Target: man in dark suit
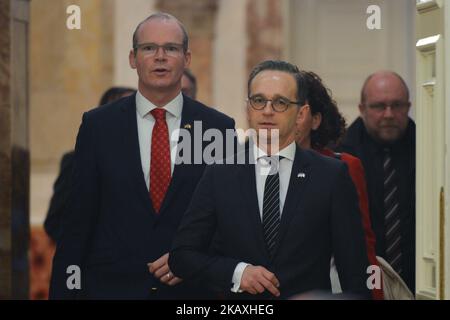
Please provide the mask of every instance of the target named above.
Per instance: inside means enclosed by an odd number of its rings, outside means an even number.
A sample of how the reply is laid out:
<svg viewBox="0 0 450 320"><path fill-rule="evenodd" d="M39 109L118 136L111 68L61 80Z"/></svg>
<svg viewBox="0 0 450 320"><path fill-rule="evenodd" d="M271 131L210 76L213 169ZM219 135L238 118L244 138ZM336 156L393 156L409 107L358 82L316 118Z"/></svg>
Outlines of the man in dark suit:
<svg viewBox="0 0 450 320"><path fill-rule="evenodd" d="M295 143L295 130L300 108L305 104L306 82L295 66L283 61L265 61L255 67L249 78L247 112L249 127L256 131L245 151L236 154L234 160L208 166L198 185L189 208L184 216L174 240L169 260L169 265L174 274L185 279L197 278L210 285L211 289L219 291L228 298L287 298L294 295L315 290L330 291L330 258L334 255L344 293L353 293L360 297L369 297L366 285L368 263L356 193L345 163L335 159L324 157L313 151L299 149ZM214 237L215 241L214 251L209 251L209 244ZM250 160L241 165L243 158Z"/></svg>
<svg viewBox="0 0 450 320"><path fill-rule="evenodd" d="M361 117L357 118L349 128L340 149L361 159L366 173L366 178L369 197L369 206L372 226L376 237L376 253L385 259L402 278L411 290L415 291L415 123L408 115L410 108L409 91L405 82L398 74L390 71L379 71L369 76L363 84L359 108Z"/></svg>
<svg viewBox="0 0 450 320"><path fill-rule="evenodd" d="M203 131L214 128L224 133L226 129L234 129L234 123L232 119L181 94L181 78L184 69L189 66L191 56L188 46L188 37L183 25L173 16L159 12L149 17L138 25L133 35L133 48L130 52L129 58L131 67L136 69L139 79L137 93L108 105L84 113L76 144L72 187L67 214L63 218L62 234L54 257L50 293L50 298L121 299L171 299L193 297L189 283L173 276L168 267L168 251L182 215L191 199L192 194L204 170L204 162L186 160L179 164L180 152L189 152L186 148L178 151L179 138L187 138L176 129L187 130L192 141L202 140ZM77 283L77 266L80 271L81 285ZM199 123L202 130L196 130Z"/></svg>

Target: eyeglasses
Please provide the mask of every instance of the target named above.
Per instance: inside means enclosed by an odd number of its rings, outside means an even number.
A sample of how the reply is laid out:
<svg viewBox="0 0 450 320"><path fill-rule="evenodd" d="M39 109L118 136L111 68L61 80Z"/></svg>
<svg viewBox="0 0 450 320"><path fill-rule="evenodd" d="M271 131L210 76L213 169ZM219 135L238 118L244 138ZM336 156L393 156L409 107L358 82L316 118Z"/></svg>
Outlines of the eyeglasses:
<svg viewBox="0 0 450 320"><path fill-rule="evenodd" d="M387 109L388 105L390 107L392 112L401 112L405 111L409 108L410 104L409 102L395 101L396 102L388 103L377 103L369 104L368 107L372 110L379 112L383 112Z"/></svg>
<svg viewBox="0 0 450 320"><path fill-rule="evenodd" d="M259 95L254 95L256 96L249 97L247 100L250 104L253 109L258 110L262 110L266 107L268 100L269 102L270 100L273 111L278 112L282 112L286 111L289 107L289 106L293 104L296 105L300 105L301 103L297 101L291 101L287 98L283 97L277 97L273 99L267 99Z"/></svg>
<svg viewBox="0 0 450 320"><path fill-rule="evenodd" d="M165 55L173 57L179 57L184 50L184 49L182 44L168 43L163 45L159 45L154 43L142 43L144 44L139 44L133 48L135 51L140 50L146 55L152 56L156 55L160 48L162 48Z"/></svg>

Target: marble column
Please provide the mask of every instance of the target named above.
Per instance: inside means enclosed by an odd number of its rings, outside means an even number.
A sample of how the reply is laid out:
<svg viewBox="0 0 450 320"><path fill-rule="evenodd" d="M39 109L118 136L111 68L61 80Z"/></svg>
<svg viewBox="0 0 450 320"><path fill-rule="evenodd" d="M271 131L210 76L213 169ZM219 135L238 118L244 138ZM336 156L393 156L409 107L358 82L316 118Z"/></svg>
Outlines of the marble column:
<svg viewBox="0 0 450 320"><path fill-rule="evenodd" d="M29 170L28 105L28 47L29 0L0 0L0 299L28 299L28 254L29 232Z"/></svg>

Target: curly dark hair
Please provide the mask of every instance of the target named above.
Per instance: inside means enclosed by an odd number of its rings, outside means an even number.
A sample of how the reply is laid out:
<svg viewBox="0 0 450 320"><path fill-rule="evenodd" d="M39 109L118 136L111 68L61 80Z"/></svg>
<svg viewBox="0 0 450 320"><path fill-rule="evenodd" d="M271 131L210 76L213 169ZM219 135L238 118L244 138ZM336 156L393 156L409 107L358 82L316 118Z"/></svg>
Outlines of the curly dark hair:
<svg viewBox="0 0 450 320"><path fill-rule="evenodd" d="M313 72L309 71L300 71L305 76L308 87L307 94L307 99L312 115L315 115L320 112L322 117L321 123L317 129L311 131L311 147L315 149L321 149L327 146L338 144L345 132L346 128L346 121L339 111L336 103L332 98L331 90L326 87L319 76Z"/></svg>

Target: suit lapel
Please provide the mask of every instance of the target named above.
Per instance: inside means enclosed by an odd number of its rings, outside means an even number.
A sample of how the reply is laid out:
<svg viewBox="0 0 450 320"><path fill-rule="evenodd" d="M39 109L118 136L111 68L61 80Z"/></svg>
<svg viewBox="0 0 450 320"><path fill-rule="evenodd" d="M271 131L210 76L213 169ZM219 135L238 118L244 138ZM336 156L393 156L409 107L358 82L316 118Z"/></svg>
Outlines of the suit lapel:
<svg viewBox="0 0 450 320"><path fill-rule="evenodd" d="M144 204L147 212L146 216L150 217L154 217L155 213L151 202L148 190L145 183L145 178L142 169L142 164L140 154L139 140L137 128L135 94L128 98L122 107L122 110L125 114L126 119L125 123L123 139L123 145L127 161L125 165L130 173L132 186L136 187L136 192L138 196Z"/></svg>
<svg viewBox="0 0 450 320"><path fill-rule="evenodd" d="M248 219L249 231L253 232L253 236L249 236L249 239L255 239L258 249L263 255L265 260L269 262L269 256L265 244L261 219L261 215L259 209L257 192L256 187L255 166L254 164L250 164L246 161L245 165L239 165L236 176L236 180L241 189L242 200L245 205L246 218ZM247 148L246 152L248 152Z"/></svg>
<svg viewBox="0 0 450 320"><path fill-rule="evenodd" d="M198 113L195 108L189 100L183 95L183 105L181 117L180 129L189 130L191 134L191 163L193 163L194 151L194 143L195 139L201 139L201 137L195 137L194 132L194 120L202 120L198 118ZM175 165L172 177L166 194L162 203L160 213L158 216L162 216L168 207L176 193L183 181L183 178L186 174L185 170L189 170L190 165L181 163L182 164ZM178 142L180 144L181 135ZM177 149L177 158L179 153Z"/></svg>
<svg viewBox="0 0 450 320"><path fill-rule="evenodd" d="M275 252L277 252L282 241L288 230L290 223L294 216L304 213L300 211L298 203L304 199L304 189L310 178L310 168L309 155L298 147L296 147L296 152L289 181L289 185L281 218L278 239L276 246Z"/></svg>

